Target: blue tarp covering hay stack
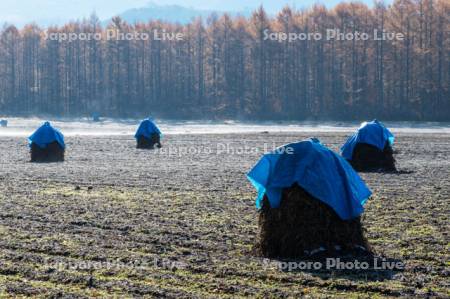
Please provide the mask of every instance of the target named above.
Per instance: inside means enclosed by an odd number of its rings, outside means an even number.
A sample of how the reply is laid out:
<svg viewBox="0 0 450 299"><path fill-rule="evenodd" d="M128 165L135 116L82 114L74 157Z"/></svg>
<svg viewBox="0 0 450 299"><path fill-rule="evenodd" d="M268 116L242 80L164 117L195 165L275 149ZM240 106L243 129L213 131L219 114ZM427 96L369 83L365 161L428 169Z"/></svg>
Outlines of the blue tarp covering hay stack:
<svg viewBox="0 0 450 299"><path fill-rule="evenodd" d="M36 130L34 134L29 137L31 157L31 162L60 162L64 161L65 146L64 137L62 133L58 130L51 126L50 122L45 122L41 127Z"/></svg>
<svg viewBox="0 0 450 299"><path fill-rule="evenodd" d="M92 116L93 123L94 122L99 122L101 121L100 114L98 112L94 112Z"/></svg>
<svg viewBox="0 0 450 299"><path fill-rule="evenodd" d="M395 139L394 136L381 122L375 120L371 122L364 122L360 127L355 134L350 137L341 149L343 157L348 160L357 171L376 171L380 170L387 171L396 171L395 161L392 148Z"/></svg>
<svg viewBox="0 0 450 299"><path fill-rule="evenodd" d="M344 159L321 144L318 140L314 139L286 145L264 156L250 172L247 176L259 193L256 202L259 213L259 224L260 230L259 239L255 247L256 253L262 256L269 257L294 258L308 256L317 251L325 251L329 254L348 252L364 248L366 252L371 251L369 247L363 233L360 217L364 210L363 205L372 194L359 176Z"/></svg>
<svg viewBox="0 0 450 299"><path fill-rule="evenodd" d="M8 121L6 120L2 120L4 119L0 120L0 127L2 127L6 128L8 125Z"/></svg>
<svg viewBox="0 0 450 299"><path fill-rule="evenodd" d="M149 119L144 119L141 123L135 135L137 142L137 148L142 149L153 149L155 145L159 148L161 148L161 138L162 134L160 130L153 121Z"/></svg>

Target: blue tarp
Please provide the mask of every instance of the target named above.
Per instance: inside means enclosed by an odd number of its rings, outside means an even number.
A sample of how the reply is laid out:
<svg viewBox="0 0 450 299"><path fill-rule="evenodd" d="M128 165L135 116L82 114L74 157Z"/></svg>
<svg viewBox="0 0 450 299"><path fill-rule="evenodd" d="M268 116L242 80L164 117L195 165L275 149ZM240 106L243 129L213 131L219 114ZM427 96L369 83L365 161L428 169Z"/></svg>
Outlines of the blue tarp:
<svg viewBox="0 0 450 299"><path fill-rule="evenodd" d="M96 112L94 112L92 116L93 121L95 122L99 122L100 120L100 113Z"/></svg>
<svg viewBox="0 0 450 299"><path fill-rule="evenodd" d="M65 148L64 136L63 135L60 131L52 127L50 123L49 122L45 122L42 126L35 131L34 134L29 137L30 146L33 143L37 145L42 148L46 148L49 144L56 141L60 144L62 148Z"/></svg>
<svg viewBox="0 0 450 299"><path fill-rule="evenodd" d="M376 147L381 150L383 150L387 141L389 142L391 146L394 144L395 138L393 134L380 122L378 120L374 120L371 122L366 122L362 123L360 127L354 135L352 135L342 147L341 150L342 156L348 160L352 160L353 153L355 146L359 143L365 143Z"/></svg>
<svg viewBox="0 0 450 299"><path fill-rule="evenodd" d="M160 130L151 119L146 119L142 121L135 135L135 138L137 138L141 136L143 136L150 139L153 133L154 134L160 134L158 135L162 136L162 134Z"/></svg>
<svg viewBox="0 0 450 299"><path fill-rule="evenodd" d="M316 199L320 200L334 209L341 219L348 220L359 216L364 210L363 206L372 193L347 161L323 145L317 139L313 139L286 145L268 154L264 155L254 168L249 172L248 177L257 190L258 194L256 205L259 210L262 206L262 200L266 194L272 208L278 208L281 202L282 190L291 187L295 182Z"/></svg>

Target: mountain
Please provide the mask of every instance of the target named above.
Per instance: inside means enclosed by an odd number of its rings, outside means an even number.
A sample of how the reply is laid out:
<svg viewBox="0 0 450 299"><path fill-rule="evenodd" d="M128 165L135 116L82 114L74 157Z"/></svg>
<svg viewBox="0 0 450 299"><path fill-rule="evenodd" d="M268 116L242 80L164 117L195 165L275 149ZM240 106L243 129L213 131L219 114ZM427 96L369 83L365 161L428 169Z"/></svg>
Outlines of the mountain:
<svg viewBox="0 0 450 299"><path fill-rule="evenodd" d="M142 22L147 22L150 20L158 20L184 24L190 22L193 18L198 17L205 19L213 13L220 15L226 12L233 16L240 15L249 17L261 4L269 15L275 15L286 5L299 9L310 7L317 3L321 3L330 8L342 2L352 0L328 0L327 2L320 0L305 0L301 1L285 0L248 0L244 1L240 0L230 0L226 1L220 0L154 0L144 7L129 9L118 15L129 23ZM375 2L372 0L359 0L360 2L365 3L370 6ZM386 3L390 3L392 0L387 0ZM104 22L105 26L110 19Z"/></svg>
<svg viewBox="0 0 450 299"><path fill-rule="evenodd" d="M374 5L374 0L226 0L228 1L220 0L152 0L153 3L159 5L180 5L186 7L192 7L198 9L220 11L252 11L262 5L268 13L274 15L287 5L300 9L310 7L317 3L324 4L326 7L331 8L337 4L346 1L346 2L357 1L364 3L370 6ZM392 3L393 0L383 0L387 4Z"/></svg>
<svg viewBox="0 0 450 299"><path fill-rule="evenodd" d="M251 14L251 10L233 11L224 11L204 9L199 9L190 7L186 7L174 4L172 5L160 5L152 3L142 8L131 9L119 14L120 17L129 23L142 22L147 22L150 20L158 20L183 24L189 23L193 18L200 17L205 19L213 13L220 14L226 12L233 16L239 15L248 16Z"/></svg>

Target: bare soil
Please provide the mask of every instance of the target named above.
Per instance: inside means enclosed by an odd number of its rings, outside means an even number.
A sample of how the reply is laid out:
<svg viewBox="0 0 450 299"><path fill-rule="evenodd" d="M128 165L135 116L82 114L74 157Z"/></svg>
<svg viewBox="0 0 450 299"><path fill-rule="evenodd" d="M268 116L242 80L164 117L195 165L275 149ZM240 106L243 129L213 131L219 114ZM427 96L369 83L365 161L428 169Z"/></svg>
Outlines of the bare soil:
<svg viewBox="0 0 450 299"><path fill-rule="evenodd" d="M304 134L261 134L240 135L168 135L163 141L164 147L153 151L137 150L133 137L67 137L66 161L62 163L31 164L26 139L11 137L0 137L0 297L22 296L47 298L130 297L214 298L223 297L359 297L450 297L449 231L450 197L450 134L398 134L395 149L398 173L361 173L374 195L367 204L362 220L370 244L379 256L404 262L405 271L384 271L372 269L364 271L283 271L272 262L251 255L257 232L257 213L254 203L256 192L244 176L261 156L267 142L267 149L311 136ZM342 133L316 133L323 143L337 150L347 137ZM222 150L228 145L230 154Z"/></svg>

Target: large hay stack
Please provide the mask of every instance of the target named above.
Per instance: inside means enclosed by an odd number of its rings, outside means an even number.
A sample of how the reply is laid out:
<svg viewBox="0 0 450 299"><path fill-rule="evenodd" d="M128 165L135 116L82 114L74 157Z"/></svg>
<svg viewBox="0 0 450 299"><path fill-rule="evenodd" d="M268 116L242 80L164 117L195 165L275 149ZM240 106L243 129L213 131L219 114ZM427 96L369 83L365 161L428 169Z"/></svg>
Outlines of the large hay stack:
<svg viewBox="0 0 450 299"><path fill-rule="evenodd" d="M369 253L370 249L364 234L360 218L364 210L364 205L370 196L371 192L353 168L340 156L321 144L316 138L283 146L271 153L264 155L254 168L249 172L248 177L259 193L255 204L259 210L259 233L255 249L256 255L272 258L290 258L313 257L319 252L328 256L359 253L364 252Z"/></svg>
<svg viewBox="0 0 450 299"><path fill-rule="evenodd" d="M370 248L365 237L360 217L350 220L342 220L331 207L310 195L296 184L291 187L284 189L280 206L279 208L271 208L267 197L264 198L263 206L259 213L259 235L255 249L256 255L272 258L298 258L312 255L316 252L328 255L347 253L362 249L369 253Z"/></svg>

